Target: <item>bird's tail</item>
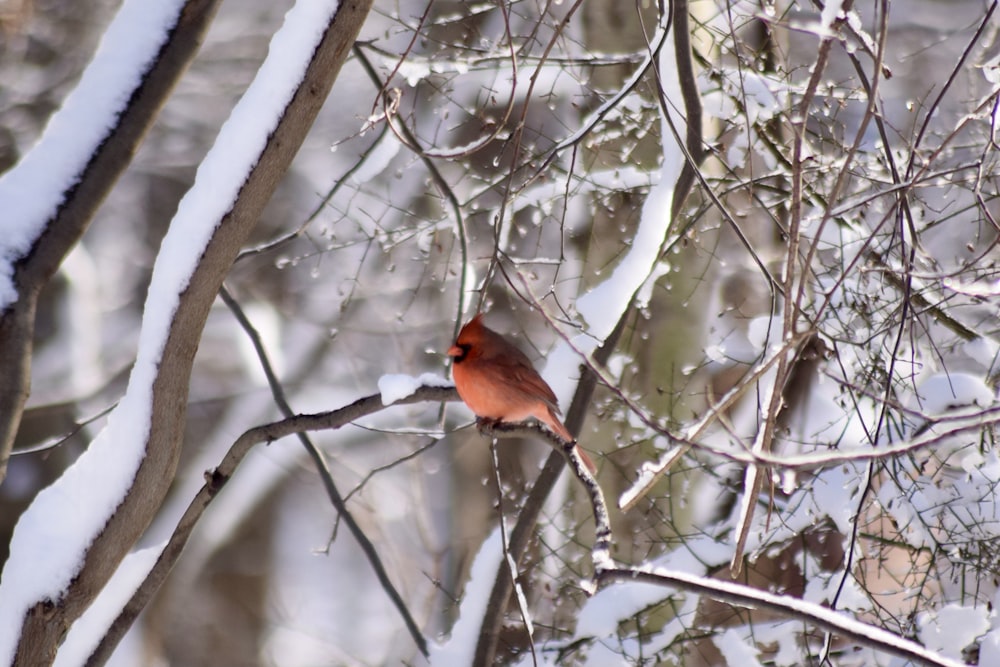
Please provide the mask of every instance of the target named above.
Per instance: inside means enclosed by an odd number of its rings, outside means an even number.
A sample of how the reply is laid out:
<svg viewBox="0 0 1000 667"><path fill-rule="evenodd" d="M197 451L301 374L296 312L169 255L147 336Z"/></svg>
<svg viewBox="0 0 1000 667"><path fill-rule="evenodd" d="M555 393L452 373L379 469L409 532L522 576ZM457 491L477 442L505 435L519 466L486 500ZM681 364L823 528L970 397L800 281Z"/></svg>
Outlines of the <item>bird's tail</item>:
<svg viewBox="0 0 1000 667"><path fill-rule="evenodd" d="M548 410L549 418L546 423L559 437L568 443L576 443L576 440L551 408ZM584 464L592 474L596 474L597 469L594 463L588 455L577 445L574 449Z"/></svg>

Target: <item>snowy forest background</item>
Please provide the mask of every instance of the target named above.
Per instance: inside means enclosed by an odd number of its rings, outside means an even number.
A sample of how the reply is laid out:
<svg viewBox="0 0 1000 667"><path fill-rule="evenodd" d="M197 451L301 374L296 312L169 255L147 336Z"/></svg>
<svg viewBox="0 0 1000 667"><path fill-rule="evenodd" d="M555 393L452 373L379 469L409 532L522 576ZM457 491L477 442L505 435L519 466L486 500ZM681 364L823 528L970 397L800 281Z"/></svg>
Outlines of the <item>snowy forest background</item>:
<svg viewBox="0 0 1000 667"><path fill-rule="evenodd" d="M624 3L612 0L484 2L218 2L214 0L4 0L0 5L0 553L0 665L804 665L1000 664L997 385L1000 375L997 106L1000 89L1000 14L989 0ZM591 458L610 513L610 550L595 527L595 496L534 433L498 440L496 471L490 445L447 384L446 348L480 304L490 326L512 336L544 373Z"/></svg>

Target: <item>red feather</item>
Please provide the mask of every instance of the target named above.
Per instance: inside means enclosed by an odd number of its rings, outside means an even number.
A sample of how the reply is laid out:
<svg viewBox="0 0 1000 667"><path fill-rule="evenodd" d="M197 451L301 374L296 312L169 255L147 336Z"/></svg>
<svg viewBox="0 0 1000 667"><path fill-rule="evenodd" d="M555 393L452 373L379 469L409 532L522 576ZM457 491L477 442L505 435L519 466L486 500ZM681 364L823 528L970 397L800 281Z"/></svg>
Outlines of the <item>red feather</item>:
<svg viewBox="0 0 1000 667"><path fill-rule="evenodd" d="M480 313L462 328L455 343L446 353L454 358L453 375L459 395L469 408L479 417L504 422L521 422L533 417L544 424L566 442L576 442L559 418L559 410L555 393L538 373L524 353L500 334L483 325ZM577 446L576 451L592 473L597 472L593 462Z"/></svg>

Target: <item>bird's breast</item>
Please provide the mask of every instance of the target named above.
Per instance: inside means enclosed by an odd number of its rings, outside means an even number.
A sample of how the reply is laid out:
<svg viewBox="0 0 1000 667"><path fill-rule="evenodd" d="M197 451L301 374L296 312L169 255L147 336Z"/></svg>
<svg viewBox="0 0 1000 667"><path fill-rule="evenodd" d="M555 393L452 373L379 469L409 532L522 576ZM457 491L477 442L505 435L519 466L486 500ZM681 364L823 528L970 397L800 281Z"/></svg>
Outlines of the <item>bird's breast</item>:
<svg viewBox="0 0 1000 667"><path fill-rule="evenodd" d="M516 422L545 413L545 403L516 386L503 372L502 368L496 369L487 364L467 360L453 366L453 376L459 395L466 404L477 416L497 420Z"/></svg>

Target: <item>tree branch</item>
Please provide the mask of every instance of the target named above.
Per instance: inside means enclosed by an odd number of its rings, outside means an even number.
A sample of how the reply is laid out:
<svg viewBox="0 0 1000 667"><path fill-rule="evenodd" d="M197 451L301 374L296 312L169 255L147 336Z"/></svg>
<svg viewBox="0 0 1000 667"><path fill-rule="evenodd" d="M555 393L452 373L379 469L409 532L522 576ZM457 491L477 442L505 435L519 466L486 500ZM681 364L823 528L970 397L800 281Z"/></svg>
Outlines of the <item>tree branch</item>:
<svg viewBox="0 0 1000 667"><path fill-rule="evenodd" d="M613 535L611 530L609 514L603 492L597 481L579 455L576 442L567 442L539 422L532 421L524 423L495 422L480 420L478 423L481 433L495 440L500 437L540 436L548 441L556 452L560 452L572 471L585 488L589 496L595 523L595 541L591 551L595 573L610 566L610 549ZM506 546L506 531L504 541Z"/></svg>
<svg viewBox="0 0 1000 667"><path fill-rule="evenodd" d="M87 228L96 211L126 166L175 85L196 53L219 4L219 0L189 0L176 8L176 22L147 72L136 81L136 86L114 124L108 127L78 179L63 193L62 202L31 247L15 261L13 280L18 294L17 301L0 314L0 347L4 352L0 357L0 482L5 478L10 453L30 389L31 361L36 309L39 294Z"/></svg>
<svg viewBox="0 0 1000 667"><path fill-rule="evenodd" d="M660 569L649 571L627 568L616 568L602 571L597 578L602 587L617 582L635 582L659 585L684 590L742 607L770 611L797 621L803 621L876 650L885 652L922 665L941 667L958 667L964 664L941 656L915 643L882 629L860 622L822 606L799 599L774 594L747 586L698 576L683 572Z"/></svg>
<svg viewBox="0 0 1000 667"><path fill-rule="evenodd" d="M64 634L109 580L117 566L151 521L171 485L183 439L191 367L210 307L239 250L291 162L325 100L369 10L371 0L355 0L338 6L291 98L252 169L248 173L235 203L218 223L180 299L169 328L151 388L150 429L144 447L145 455L125 496L86 551L79 571L59 601L40 600L25 613L14 664L35 667L52 663Z"/></svg>
<svg viewBox="0 0 1000 667"><path fill-rule="evenodd" d="M389 406L383 404L380 394L369 395L339 409L317 414L299 415L249 429L236 440L217 467L205 473L205 483L192 500L153 567L116 619L87 662L87 667L98 667L106 662L121 639L164 582L183 551L195 527L207 508L235 473L237 468L253 447L261 443L270 443L282 438L311 431L334 430L361 418L378 412L388 407L428 401L437 402L459 400L454 388L425 386ZM426 643L420 648L426 655Z"/></svg>
<svg viewBox="0 0 1000 667"><path fill-rule="evenodd" d="M313 461L331 503L354 537L370 564L380 584L402 617L409 632L425 657L429 655L426 640L399 593L389 577L374 545L354 518L337 486L322 453L304 432L297 432L297 437ZM289 404L282 386L274 371L259 335L241 307L223 285L220 295L250 339L266 377L276 404L286 419L292 418L294 413Z"/></svg>
<svg viewBox="0 0 1000 667"><path fill-rule="evenodd" d="M678 218L688 194L692 189L697 177L696 173L705 157L706 151L703 136L703 113L700 94L694 69L692 55L688 0L673 0L670 4L670 15L673 26L674 44L678 79L684 102L686 134L685 143L687 154L675 187L675 193L671 208L671 217L674 221ZM658 79L659 70L655 69Z"/></svg>

